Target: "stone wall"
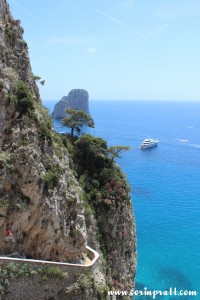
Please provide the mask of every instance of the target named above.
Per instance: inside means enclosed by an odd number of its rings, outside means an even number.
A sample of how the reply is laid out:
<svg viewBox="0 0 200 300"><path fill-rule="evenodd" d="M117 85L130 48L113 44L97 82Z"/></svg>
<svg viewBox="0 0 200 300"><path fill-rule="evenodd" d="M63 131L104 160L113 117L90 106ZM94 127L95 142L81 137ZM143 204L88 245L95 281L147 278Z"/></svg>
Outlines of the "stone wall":
<svg viewBox="0 0 200 300"><path fill-rule="evenodd" d="M94 272L98 266L99 254L87 246L85 252L92 262L85 264L74 264L58 262L23 259L0 257L0 276L2 293L0 297L0 300L37 300L58 299L62 300L68 298L64 296L66 288L67 289L76 282L81 274L88 274L89 271ZM4 270L6 270L6 274L3 274Z"/></svg>

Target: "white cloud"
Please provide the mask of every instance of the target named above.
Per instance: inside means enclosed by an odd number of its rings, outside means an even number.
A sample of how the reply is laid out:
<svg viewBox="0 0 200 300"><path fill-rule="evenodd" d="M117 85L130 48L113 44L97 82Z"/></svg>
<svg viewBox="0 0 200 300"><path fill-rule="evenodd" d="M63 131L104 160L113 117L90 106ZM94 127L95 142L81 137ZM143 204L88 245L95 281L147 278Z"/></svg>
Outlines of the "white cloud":
<svg viewBox="0 0 200 300"><path fill-rule="evenodd" d="M86 52L92 54L96 52L97 52L97 48L95 47L91 47L87 49Z"/></svg>

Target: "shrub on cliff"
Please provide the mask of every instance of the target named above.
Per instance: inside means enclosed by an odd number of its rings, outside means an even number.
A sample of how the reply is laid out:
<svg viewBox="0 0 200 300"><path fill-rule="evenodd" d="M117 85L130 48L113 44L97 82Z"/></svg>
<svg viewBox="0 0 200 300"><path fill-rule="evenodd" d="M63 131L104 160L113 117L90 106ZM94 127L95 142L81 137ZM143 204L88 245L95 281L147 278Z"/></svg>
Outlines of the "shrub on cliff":
<svg viewBox="0 0 200 300"><path fill-rule="evenodd" d="M18 110L19 110L21 114L29 113L34 110L34 106L32 92L31 94L30 90L28 86L24 81L20 80L19 81L15 89L14 94L16 97L16 101L18 106Z"/></svg>
<svg viewBox="0 0 200 300"><path fill-rule="evenodd" d="M7 27L6 30L6 35L8 39L10 46L12 46L13 48L14 44L15 35L13 30L12 27Z"/></svg>
<svg viewBox="0 0 200 300"><path fill-rule="evenodd" d="M68 273L63 271L58 267L54 266L47 266L49 267L45 267L42 271L43 277L44 279L53 278L66 278L68 277Z"/></svg>
<svg viewBox="0 0 200 300"><path fill-rule="evenodd" d="M44 189L47 191L57 185L63 172L59 165L47 154L45 157L44 163L46 170L45 176L43 178L44 185Z"/></svg>

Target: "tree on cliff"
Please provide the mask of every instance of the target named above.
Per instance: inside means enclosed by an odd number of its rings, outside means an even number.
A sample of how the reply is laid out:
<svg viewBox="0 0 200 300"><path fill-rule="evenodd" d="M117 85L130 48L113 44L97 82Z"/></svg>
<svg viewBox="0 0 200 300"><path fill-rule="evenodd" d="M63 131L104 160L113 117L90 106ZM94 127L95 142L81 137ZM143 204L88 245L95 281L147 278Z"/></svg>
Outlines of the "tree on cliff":
<svg viewBox="0 0 200 300"><path fill-rule="evenodd" d="M130 148L129 146L123 146L119 145L117 146L112 146L108 148L108 155L110 159L110 163L112 164L113 163L115 158L121 158L121 155L120 154L131 149Z"/></svg>
<svg viewBox="0 0 200 300"><path fill-rule="evenodd" d="M71 137L75 136L74 135L74 131L79 135L81 135L82 132L81 129L83 126L87 126L93 128L94 128L94 121L89 114L87 114L81 110L68 109L64 112L66 112L68 116L63 119L62 122L63 125L68 127L71 128Z"/></svg>

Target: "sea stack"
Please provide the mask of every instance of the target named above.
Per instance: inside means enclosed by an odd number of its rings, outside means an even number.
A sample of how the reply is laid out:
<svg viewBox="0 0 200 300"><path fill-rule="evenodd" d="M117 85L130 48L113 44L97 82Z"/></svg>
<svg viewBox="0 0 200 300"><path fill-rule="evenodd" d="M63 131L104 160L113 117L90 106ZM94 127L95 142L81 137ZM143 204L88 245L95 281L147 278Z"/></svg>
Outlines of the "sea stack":
<svg viewBox="0 0 200 300"><path fill-rule="evenodd" d="M52 118L55 119L62 119L67 116L66 115L65 110L70 108L78 110L81 110L88 114L90 113L89 110L89 95L87 91L83 89L74 89L69 92L68 96L65 96L55 105L54 110L52 114Z"/></svg>

